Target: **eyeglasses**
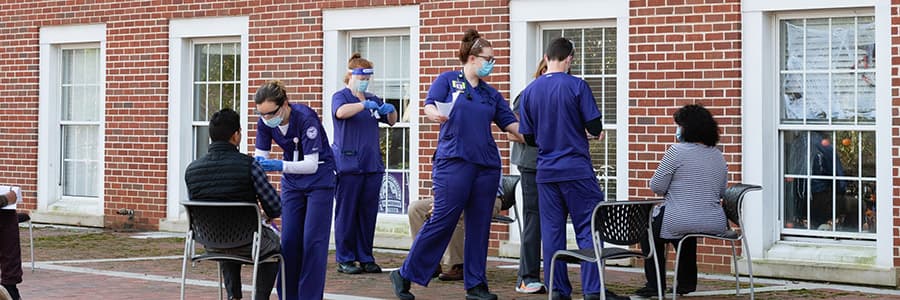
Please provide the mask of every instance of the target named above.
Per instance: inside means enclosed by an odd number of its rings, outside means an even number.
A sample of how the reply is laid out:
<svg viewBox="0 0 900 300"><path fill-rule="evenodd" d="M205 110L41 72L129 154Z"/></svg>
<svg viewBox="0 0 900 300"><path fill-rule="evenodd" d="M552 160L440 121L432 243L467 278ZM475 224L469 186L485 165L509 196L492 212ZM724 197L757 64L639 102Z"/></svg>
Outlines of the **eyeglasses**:
<svg viewBox="0 0 900 300"><path fill-rule="evenodd" d="M271 112L264 113L260 112L257 108L256 113L260 116L266 118L273 116L282 108L283 104L277 106L276 110L275 110Z"/></svg>
<svg viewBox="0 0 900 300"><path fill-rule="evenodd" d="M479 57L484 59L488 62L493 64L494 62L495 64L495 57L493 56L484 56L478 55L475 57Z"/></svg>

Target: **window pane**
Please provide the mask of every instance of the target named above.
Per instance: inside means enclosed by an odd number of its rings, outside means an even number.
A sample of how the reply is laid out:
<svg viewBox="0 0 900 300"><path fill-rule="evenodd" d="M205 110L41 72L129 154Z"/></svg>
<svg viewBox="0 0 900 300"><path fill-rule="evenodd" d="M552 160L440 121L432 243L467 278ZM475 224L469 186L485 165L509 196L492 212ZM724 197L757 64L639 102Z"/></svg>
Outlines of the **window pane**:
<svg viewBox="0 0 900 300"><path fill-rule="evenodd" d="M857 100L858 110L857 114L859 123L866 124L874 124L876 118L875 117L875 73L859 73L856 77L857 89Z"/></svg>
<svg viewBox="0 0 900 300"><path fill-rule="evenodd" d="M63 144L63 151L62 155L63 165L63 174L64 178L62 178L64 195L69 196L95 197L98 196L96 186L98 178L98 146L96 141L98 140L98 127L94 125L85 125L79 126L65 125L61 129Z"/></svg>
<svg viewBox="0 0 900 300"><path fill-rule="evenodd" d="M857 40L857 69L874 69L875 65L875 38L874 36L875 32L874 17L868 16L863 17L858 17L857 32L858 35Z"/></svg>
<svg viewBox="0 0 900 300"><path fill-rule="evenodd" d="M876 143L875 132L871 131L866 132L861 132L859 144L860 144L861 160L861 173L862 177L871 178L876 178Z"/></svg>
<svg viewBox="0 0 900 300"><path fill-rule="evenodd" d="M876 219L875 215L876 209L876 196L875 192L876 183L873 181L862 181L862 199L861 203L862 207L860 211L862 220L861 228L862 232L876 233Z"/></svg>
<svg viewBox="0 0 900 300"><path fill-rule="evenodd" d="M194 137L193 139L195 147L194 148L194 159L201 157L207 153L209 146L210 142L209 137L209 132L208 126L194 126Z"/></svg>
<svg viewBox="0 0 900 300"><path fill-rule="evenodd" d="M855 180L836 180L837 189L835 196L835 217L836 231L851 232L860 232L859 221L859 198L858 194L859 188L859 183Z"/></svg>
<svg viewBox="0 0 900 300"><path fill-rule="evenodd" d="M584 30L584 44L580 46L583 48L584 58L583 62L585 70L585 74L594 74L598 75L603 74L604 47L603 46L603 28L591 28Z"/></svg>
<svg viewBox="0 0 900 300"><path fill-rule="evenodd" d="M855 100L856 80L852 73L836 73L832 75L831 88L833 123L851 124L855 121L856 109Z"/></svg>
<svg viewBox="0 0 900 300"><path fill-rule="evenodd" d="M782 97L781 101L782 113L782 123L802 123L804 115L804 99L802 75L800 74L781 74L781 83Z"/></svg>
<svg viewBox="0 0 900 300"><path fill-rule="evenodd" d="M781 46L782 50L781 61L781 66L782 70L803 70L803 61L804 31L803 20L787 20L782 22L781 27Z"/></svg>
<svg viewBox="0 0 900 300"><path fill-rule="evenodd" d="M61 77L61 83L64 85L71 84L73 80L73 74L74 70L73 69L74 65L73 64L74 60L73 55L73 50L62 50L61 69L62 76Z"/></svg>
<svg viewBox="0 0 900 300"><path fill-rule="evenodd" d="M208 85L207 94L207 102L205 118L204 117L203 121L207 121L211 118L214 113L221 109L220 105L221 101L222 93L222 84L212 84Z"/></svg>
<svg viewBox="0 0 900 300"><path fill-rule="evenodd" d="M806 38L805 45L806 57L805 61L807 70L821 69L829 69L829 27L829 19L806 19Z"/></svg>
<svg viewBox="0 0 900 300"><path fill-rule="evenodd" d="M810 202L810 229L814 230L829 231L833 230L833 193L833 180L821 179L811 179L810 192L811 197Z"/></svg>
<svg viewBox="0 0 900 300"><path fill-rule="evenodd" d="M617 47L616 32L616 28L605 28L604 31L605 31L604 48L604 62L605 74L611 75L616 74L617 66L616 45Z"/></svg>
<svg viewBox="0 0 900 300"><path fill-rule="evenodd" d="M808 175L807 164L807 142L808 136L806 132L796 131L788 131L783 133L784 143L783 145L785 153L782 155L784 164L784 174L791 175Z"/></svg>
<svg viewBox="0 0 900 300"><path fill-rule="evenodd" d="M221 59L222 49L222 44L213 44L209 46L208 67L208 81L222 81L222 63Z"/></svg>
<svg viewBox="0 0 900 300"><path fill-rule="evenodd" d="M595 97L602 97L604 103L601 111L602 111L604 120L604 124L616 124L616 119L617 115L616 112L617 108L616 89L616 77L608 77L603 80L603 92L598 95L594 89Z"/></svg>
<svg viewBox="0 0 900 300"><path fill-rule="evenodd" d="M238 78L237 71L237 66L239 62L238 57L238 51L237 44L223 44L222 49L222 71L223 81L233 81Z"/></svg>
<svg viewBox="0 0 900 300"><path fill-rule="evenodd" d="M222 104L221 108L228 108L235 109L235 103L234 99L235 87L237 85L231 84L223 84L222 87L223 91L222 92Z"/></svg>
<svg viewBox="0 0 900 300"><path fill-rule="evenodd" d="M855 18L850 17L848 18L833 18L831 26L831 61L833 69L853 69L855 65L856 55L857 51L855 41L857 36L856 31Z"/></svg>
<svg viewBox="0 0 900 300"><path fill-rule="evenodd" d="M784 180L784 224L785 228L808 229L808 221L807 200L808 188L806 184L807 179L786 177Z"/></svg>
<svg viewBox="0 0 900 300"><path fill-rule="evenodd" d="M807 122L812 123L826 123L828 118L829 96L828 90L829 86L829 79L827 74L807 74L805 82L805 94L807 117Z"/></svg>
<svg viewBox="0 0 900 300"><path fill-rule="evenodd" d="M838 162L835 166L837 176L842 176L857 177L859 174L859 132L853 131L837 131L835 134L834 145L837 150L836 155Z"/></svg>
<svg viewBox="0 0 900 300"><path fill-rule="evenodd" d="M207 71L207 61L209 49L209 44L200 44L195 46L194 71L194 81L207 81L208 76Z"/></svg>
<svg viewBox="0 0 900 300"><path fill-rule="evenodd" d="M207 84L194 84L194 106L193 121L206 121L205 117L207 109Z"/></svg>

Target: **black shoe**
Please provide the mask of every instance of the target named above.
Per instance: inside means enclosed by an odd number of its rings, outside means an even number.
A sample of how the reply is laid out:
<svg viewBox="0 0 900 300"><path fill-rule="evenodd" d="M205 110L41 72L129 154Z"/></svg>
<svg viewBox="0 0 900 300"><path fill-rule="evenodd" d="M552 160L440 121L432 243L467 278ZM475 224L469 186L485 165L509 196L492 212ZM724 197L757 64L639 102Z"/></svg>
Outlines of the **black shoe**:
<svg viewBox="0 0 900 300"><path fill-rule="evenodd" d="M357 266L355 262L346 262L342 263L338 263L337 270L339 273L352 274L358 274L362 273L363 270Z"/></svg>
<svg viewBox="0 0 900 300"><path fill-rule="evenodd" d="M609 300L629 300L630 298L631 297L624 296L620 296L611 291L608 290L604 293L606 293L606 299ZM585 294L584 296L584 300L600 300L602 296L598 293L594 293L596 294Z"/></svg>
<svg viewBox="0 0 900 300"><path fill-rule="evenodd" d="M567 295L563 295L558 291L553 291L551 294L551 299L554 300L570 300L572 299L571 296Z"/></svg>
<svg viewBox="0 0 900 300"><path fill-rule="evenodd" d="M656 289L645 286L641 288L634 291L634 294L643 297L648 298L658 296L658 293Z"/></svg>
<svg viewBox="0 0 900 300"><path fill-rule="evenodd" d="M684 289L679 287L678 290L677 294L679 295L683 295L688 294L692 292L696 291L696 288L690 289ZM670 288L668 288L666 294L670 294L672 293L672 289Z"/></svg>
<svg viewBox="0 0 900 300"><path fill-rule="evenodd" d="M382 273L382 271L381 267L377 264L373 262L369 262L365 263L360 263L362 270L366 273Z"/></svg>
<svg viewBox="0 0 900 300"><path fill-rule="evenodd" d="M393 289L395 294L399 299L404 300L414 300L415 296L409 292L410 286L411 285L410 281L404 278L400 275L399 270L395 270L390 273L390 277Z"/></svg>
<svg viewBox="0 0 900 300"><path fill-rule="evenodd" d="M431 278L438 278L443 271L442 272L442 268L439 264L436 269L432 275Z"/></svg>
<svg viewBox="0 0 900 300"><path fill-rule="evenodd" d="M498 300L497 295L490 293L486 284L483 283L471 288L466 291L466 300Z"/></svg>

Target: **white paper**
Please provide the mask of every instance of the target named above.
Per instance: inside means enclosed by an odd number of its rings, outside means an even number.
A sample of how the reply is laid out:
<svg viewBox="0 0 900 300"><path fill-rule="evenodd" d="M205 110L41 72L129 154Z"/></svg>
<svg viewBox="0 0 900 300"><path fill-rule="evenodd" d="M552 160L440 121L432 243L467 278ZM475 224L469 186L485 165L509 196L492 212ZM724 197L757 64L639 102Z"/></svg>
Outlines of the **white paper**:
<svg viewBox="0 0 900 300"><path fill-rule="evenodd" d="M440 113L444 116L449 117L455 103L457 99L461 92L459 91L455 91L457 92L453 92L451 102L445 103L437 101L435 101L435 103Z"/></svg>
<svg viewBox="0 0 900 300"><path fill-rule="evenodd" d="M19 187L11 186L0 186L0 193L5 193L11 190L15 191L16 197L16 202L14 202L8 205L1 208L0 209L9 210L15 210L17 204L22 202L22 195L21 190Z"/></svg>

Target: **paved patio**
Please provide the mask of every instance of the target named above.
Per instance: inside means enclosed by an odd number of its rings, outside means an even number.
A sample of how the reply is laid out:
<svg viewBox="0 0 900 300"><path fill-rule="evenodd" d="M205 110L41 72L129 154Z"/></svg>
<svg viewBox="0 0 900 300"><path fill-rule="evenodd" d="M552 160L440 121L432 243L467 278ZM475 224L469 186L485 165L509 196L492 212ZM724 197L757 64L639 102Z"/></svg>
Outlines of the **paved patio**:
<svg viewBox="0 0 900 300"><path fill-rule="evenodd" d="M30 272L30 262L24 262L25 271L24 283L19 287L25 299L179 299L182 239L164 233L161 238L135 239L140 234L66 228L40 228L35 231L36 240L37 270ZM760 278L756 282L757 299L900 299L899 290L820 283L798 282ZM387 274L346 275L335 272L332 254L327 276L326 299L394 299ZM513 286L516 274L516 260L490 257L488 264L489 287L503 299L546 299L546 295L525 295L516 293ZM190 270L187 292L187 299L215 299L217 295L215 265L211 263L201 263ZM749 299L748 295L735 296L733 277L715 274L702 274L698 292L688 295L685 299ZM629 294L642 284L642 271L634 268L609 267L607 282L612 290L620 294ZM462 282L445 282L436 279L427 288L414 285L412 292L420 299L458 299L464 296ZM375 256L385 269L397 268L406 254L402 251L378 249ZM580 289L577 267L568 269L576 291ZM23 260L29 260L26 229L23 233ZM249 298L249 286L245 285L245 297ZM249 283L249 275L245 275L244 283ZM581 294L573 294L574 298L579 299ZM274 294L270 299L277 299Z"/></svg>

